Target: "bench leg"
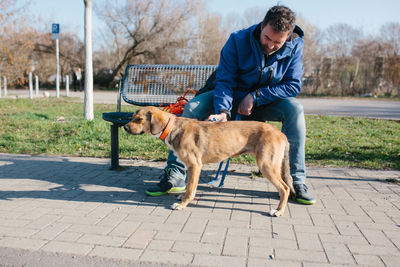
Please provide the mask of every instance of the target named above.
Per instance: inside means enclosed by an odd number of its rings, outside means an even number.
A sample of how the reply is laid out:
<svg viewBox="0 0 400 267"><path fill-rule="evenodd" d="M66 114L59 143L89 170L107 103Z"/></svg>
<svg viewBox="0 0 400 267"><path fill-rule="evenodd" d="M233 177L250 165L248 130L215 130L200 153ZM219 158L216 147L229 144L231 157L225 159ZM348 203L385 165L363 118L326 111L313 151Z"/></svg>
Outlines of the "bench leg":
<svg viewBox="0 0 400 267"><path fill-rule="evenodd" d="M118 125L114 124L112 124L111 127L111 169L114 170L118 169L119 165L119 142Z"/></svg>

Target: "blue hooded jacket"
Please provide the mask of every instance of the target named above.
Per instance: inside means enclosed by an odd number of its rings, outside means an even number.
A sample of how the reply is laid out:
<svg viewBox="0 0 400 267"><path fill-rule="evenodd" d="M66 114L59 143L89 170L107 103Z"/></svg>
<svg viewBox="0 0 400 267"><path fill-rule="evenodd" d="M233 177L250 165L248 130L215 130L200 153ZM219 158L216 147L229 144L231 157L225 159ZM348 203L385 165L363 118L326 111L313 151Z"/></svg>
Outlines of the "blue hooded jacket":
<svg viewBox="0 0 400 267"><path fill-rule="evenodd" d="M221 51L220 60L217 70L215 87L214 92L214 110L216 115L222 112L228 113L229 118L233 103L239 104L246 95L250 93L254 96L255 101L254 106L264 105L279 99L296 96L300 93L301 87L301 79L303 71L303 50L304 42L303 38L304 34L300 27L296 26L291 37L285 43L281 48L266 60L260 46L259 40L260 24L256 24L248 28L232 33ZM268 82L271 70L272 71L269 85ZM255 89L259 89L256 94Z"/></svg>

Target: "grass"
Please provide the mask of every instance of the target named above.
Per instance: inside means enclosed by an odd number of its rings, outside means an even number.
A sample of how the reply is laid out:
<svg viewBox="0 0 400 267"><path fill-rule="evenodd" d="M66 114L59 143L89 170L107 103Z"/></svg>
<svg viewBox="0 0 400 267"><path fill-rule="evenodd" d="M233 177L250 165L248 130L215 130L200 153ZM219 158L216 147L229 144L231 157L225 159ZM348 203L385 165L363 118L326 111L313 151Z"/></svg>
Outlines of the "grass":
<svg viewBox="0 0 400 267"><path fill-rule="evenodd" d="M102 113L115 111L115 105L95 104L95 119L90 122L83 119L83 104L75 103L69 98L42 98L33 100L27 99L0 99L0 152L6 153L60 155L97 157L109 157L110 151L110 124L102 119ZM307 130L306 157L307 164L313 166L329 166L352 167L375 169L400 169L400 123L395 121L379 120L325 116L306 116ZM161 160L166 160L168 148L159 140L152 138L148 135L132 136L120 131L120 158L127 158ZM246 155L234 158L233 162L248 164L254 164L254 157ZM135 107L131 106L123 106L123 111L134 111ZM279 123L273 124L280 128Z"/></svg>

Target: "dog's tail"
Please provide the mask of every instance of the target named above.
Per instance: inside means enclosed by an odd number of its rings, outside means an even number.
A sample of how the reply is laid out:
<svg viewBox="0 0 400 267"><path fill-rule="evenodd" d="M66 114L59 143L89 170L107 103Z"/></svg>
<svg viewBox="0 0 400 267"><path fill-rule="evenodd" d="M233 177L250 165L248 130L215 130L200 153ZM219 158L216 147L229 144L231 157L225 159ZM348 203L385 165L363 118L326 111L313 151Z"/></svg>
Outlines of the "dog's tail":
<svg viewBox="0 0 400 267"><path fill-rule="evenodd" d="M291 194L290 194L293 198L295 195L295 191L293 185L293 179L290 173L289 154L289 148L290 146L288 141L286 139L285 142L285 146L284 157L282 163L282 169L281 167L282 172L281 174L284 181L289 187Z"/></svg>

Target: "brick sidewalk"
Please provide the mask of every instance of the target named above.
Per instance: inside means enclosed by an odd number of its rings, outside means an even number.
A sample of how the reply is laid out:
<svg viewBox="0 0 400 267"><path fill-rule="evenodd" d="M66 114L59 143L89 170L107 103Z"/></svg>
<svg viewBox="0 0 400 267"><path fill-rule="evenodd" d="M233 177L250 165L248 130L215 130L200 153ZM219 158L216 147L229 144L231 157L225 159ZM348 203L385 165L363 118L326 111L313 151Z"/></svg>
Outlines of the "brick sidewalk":
<svg viewBox="0 0 400 267"><path fill-rule="evenodd" d="M249 179L249 173L253 167L233 164L225 186L221 191L206 184L215 174L216 165L208 165L204 168L196 200L184 211L173 211L168 208L176 201L176 194L153 198L145 196L144 191L147 186L157 181L165 162L135 161L121 161L128 169L118 172L109 170L109 161L105 159L36 156L0 154L0 246L4 249L22 249L38 253L60 253L64 255L74 254L76 259L119 260L129 265L138 263L176 265L227 266L318 266L351 265L400 266L400 185L387 182L388 178L400 178L400 171L374 171L358 169L318 168L308 168L308 185L317 199L317 204L312 206L302 206L291 201L283 217L273 218L267 216L267 212L278 204L278 195L274 187L263 178ZM5 256L0 254L0 264L10 264Z"/></svg>

